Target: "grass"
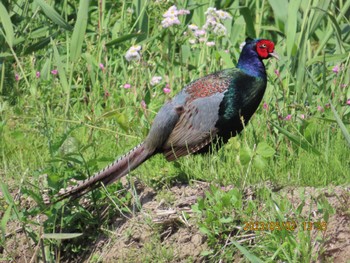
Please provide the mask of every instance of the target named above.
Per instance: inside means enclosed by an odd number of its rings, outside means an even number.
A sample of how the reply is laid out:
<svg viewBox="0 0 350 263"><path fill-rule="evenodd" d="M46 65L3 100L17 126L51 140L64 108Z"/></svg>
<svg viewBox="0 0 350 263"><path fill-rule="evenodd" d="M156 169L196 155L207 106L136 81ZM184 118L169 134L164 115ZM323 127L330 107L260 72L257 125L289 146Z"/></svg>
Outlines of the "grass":
<svg viewBox="0 0 350 263"><path fill-rule="evenodd" d="M46 208L41 197L41 189L48 187L54 192L67 184L70 178L82 179L98 170L140 142L146 136L155 115L161 105L192 80L217 70L235 65L239 55L239 46L247 36L273 39L281 59L267 62L268 87L261 106L243 133L233 139L217 153L201 156L189 156L170 164L161 156L155 157L130 174L157 189L164 189L175 181L203 180L222 185L235 185L235 193L218 193L218 197L209 197L209 203L202 201L201 215L206 219L208 207L219 208L222 197L232 198L247 187L267 182L283 186L307 186L320 187L349 184L350 175L348 171L350 156L348 136L350 117L350 106L346 104L350 97L349 80L350 76L349 1L282 1L278 0L232 1L210 1L200 4L184 0L174 2L178 7L190 10L190 14L179 17L182 24L164 29L160 25L163 13L173 4L154 1L76 1L58 3L36 0L32 3L20 0L13 3L7 0L0 4L1 34L0 70L0 172L3 179L0 211L2 236L0 245L6 249L7 224L13 220L19 222L37 245L41 239L37 224L32 220L38 215L47 215L47 220L40 225L45 233L82 232L92 240L99 229L100 207L113 200L117 211L128 213L132 197L118 183L89 195L88 199L94 204L95 211L88 210L77 203L69 204L60 203ZM213 260L225 259L229 261L238 250L248 258L253 254L262 259L279 260L291 262L310 259L312 248L306 244L298 244L297 240L310 240L305 231L294 233L270 233L262 237L257 245L246 250L232 241L226 248L223 239L210 251ZM229 12L233 19L223 21L227 31L226 35L207 34L208 41L214 41L216 45L212 48L198 41L193 46L189 41L193 36L186 26L192 23L202 27L206 19L204 13L209 6ZM54 239L45 239L46 257L52 260L59 260L59 251L78 255L84 248L76 243L58 242ZM285 204L279 195L264 194L258 201L267 203L267 207L261 213L266 220L280 220L279 214L288 214L290 204L279 212L274 209L274 204ZM142 45L141 60L128 62L124 56L131 45ZM19 200L14 200L8 192L13 193L18 191L36 205L27 210ZM251 218L259 206L256 202L249 213L245 210L240 212L239 218ZM206 233L215 244L219 239L210 227ZM240 199L241 205L228 204L228 209L237 211L246 203ZM149 84L153 76L162 76L162 81L154 86ZM171 93L164 93L163 89L168 83ZM219 230L225 232L225 226L219 225ZM125 89L124 84L131 84L131 89ZM281 234L285 243L280 246ZM164 260L170 256L165 250ZM47 173L47 183L42 177Z"/></svg>

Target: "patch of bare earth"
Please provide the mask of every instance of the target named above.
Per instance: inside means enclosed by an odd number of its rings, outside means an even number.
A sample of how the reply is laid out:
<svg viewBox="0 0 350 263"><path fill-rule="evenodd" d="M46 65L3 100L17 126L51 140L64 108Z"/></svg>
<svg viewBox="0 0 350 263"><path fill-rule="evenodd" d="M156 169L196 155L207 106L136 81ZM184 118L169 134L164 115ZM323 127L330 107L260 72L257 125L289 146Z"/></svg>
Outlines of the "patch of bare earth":
<svg viewBox="0 0 350 263"><path fill-rule="evenodd" d="M201 252L208 249L204 235L200 233L195 223L191 217L191 207L199 197L203 197L205 192L209 187L208 183L198 182L192 186L176 185L167 190L171 194L172 204L161 198L157 198L156 194L152 189L145 187L140 195L140 199L142 204L142 209L134 217L129 220L123 221L115 230L108 240L102 238L96 245L89 258L86 262L90 261L92 257L100 259L104 262L140 262L152 260L159 258L163 259L168 257L169 262L184 262L188 260L191 262L203 262L204 258L201 256Z"/></svg>
<svg viewBox="0 0 350 263"><path fill-rule="evenodd" d="M90 249L75 262L153 262L158 259L167 259L166 262L203 262L207 260L200 254L208 248L205 237L198 229L196 219L192 216L191 205L195 203L199 197L204 196L205 192L209 187L208 183L197 182L191 185L177 185L158 193L151 188L140 185L138 187L141 209L129 218L121 217L115 220L94 244L89 244ZM349 262L350 258L350 191L349 187L336 186L324 188L314 188L310 187L298 188L287 187L279 191L280 196L286 196L296 208L304 200L305 204L302 211L306 219L311 214L311 221L315 222L321 219L321 215L317 211L317 202L324 197L336 212L329 217L326 231L311 231L313 252L318 262ZM5 246L0 247L0 258L6 258L10 257L17 262L30 262L35 253L40 253L38 244L32 244L29 237L22 232L15 233L19 226L11 220L7 227L8 233L12 233L6 240ZM0 212L0 218L4 214Z"/></svg>
<svg viewBox="0 0 350 263"><path fill-rule="evenodd" d="M334 186L326 188L315 188L311 187L299 188L286 188L281 191L282 194L285 194L292 204L296 207L301 203L301 196L304 196L305 205L300 213L306 217L311 214L310 222L322 221L321 215L317 213L318 208L317 203L325 201L321 199L325 199L334 210L334 214L331 215L326 223L326 230L323 232L316 230L314 225L312 231L312 237L313 251L317 257L317 262L323 262L346 263L350 262L350 187ZM322 237L321 241L316 237L321 233Z"/></svg>

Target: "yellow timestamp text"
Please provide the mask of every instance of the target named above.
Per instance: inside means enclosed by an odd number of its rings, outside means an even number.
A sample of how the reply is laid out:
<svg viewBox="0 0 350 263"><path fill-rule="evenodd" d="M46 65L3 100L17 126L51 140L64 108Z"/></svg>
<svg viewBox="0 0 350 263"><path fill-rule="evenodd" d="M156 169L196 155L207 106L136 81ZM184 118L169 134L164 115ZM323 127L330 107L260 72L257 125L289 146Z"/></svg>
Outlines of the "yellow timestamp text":
<svg viewBox="0 0 350 263"><path fill-rule="evenodd" d="M244 223L243 230L248 231L275 231L273 230L280 231L285 230L289 231L293 231L298 228L302 229L300 230L310 231L314 230L319 231L326 231L327 227L327 222L325 221L318 221L314 222L310 221L304 221L300 222L292 221L284 221L286 222L278 221L273 222L267 221L248 221Z"/></svg>

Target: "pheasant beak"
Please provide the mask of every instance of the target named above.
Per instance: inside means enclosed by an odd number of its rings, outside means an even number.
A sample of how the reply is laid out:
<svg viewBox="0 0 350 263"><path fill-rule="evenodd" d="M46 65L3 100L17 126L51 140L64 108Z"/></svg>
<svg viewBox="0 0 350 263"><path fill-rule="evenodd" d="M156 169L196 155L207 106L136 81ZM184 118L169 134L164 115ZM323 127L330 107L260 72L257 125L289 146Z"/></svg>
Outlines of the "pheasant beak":
<svg viewBox="0 0 350 263"><path fill-rule="evenodd" d="M270 54L269 52L269 57L273 57L277 59L278 61L279 59L279 57L277 53L275 52L271 52Z"/></svg>

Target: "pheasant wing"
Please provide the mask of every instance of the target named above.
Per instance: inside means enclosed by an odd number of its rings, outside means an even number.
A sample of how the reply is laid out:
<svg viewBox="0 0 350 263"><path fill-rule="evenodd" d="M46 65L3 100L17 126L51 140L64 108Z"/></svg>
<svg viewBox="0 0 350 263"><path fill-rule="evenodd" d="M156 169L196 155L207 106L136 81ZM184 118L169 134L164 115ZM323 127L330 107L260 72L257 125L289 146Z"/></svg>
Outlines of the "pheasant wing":
<svg viewBox="0 0 350 263"><path fill-rule="evenodd" d="M173 160L190 153L194 153L210 143L217 133L217 129L215 126L219 118L219 108L224 96L224 92L220 93L216 93L206 97L199 98L192 100L185 104L179 119L169 136L163 147L164 151L164 154L169 161Z"/></svg>

